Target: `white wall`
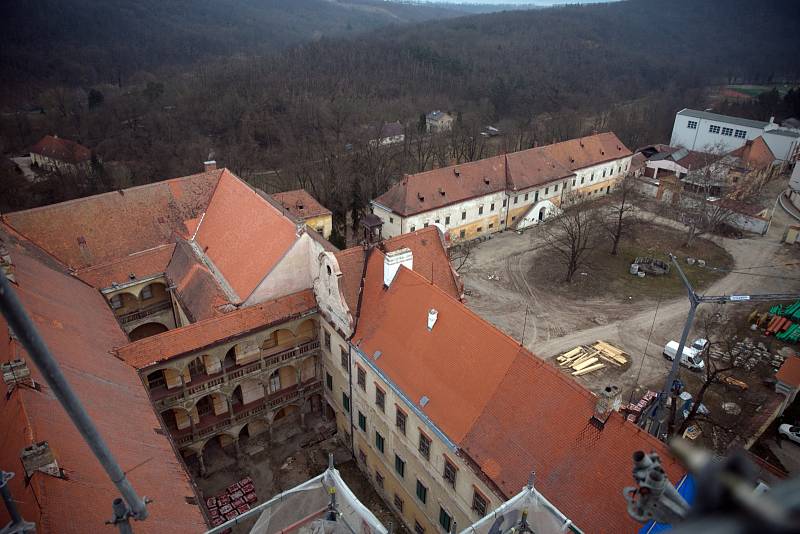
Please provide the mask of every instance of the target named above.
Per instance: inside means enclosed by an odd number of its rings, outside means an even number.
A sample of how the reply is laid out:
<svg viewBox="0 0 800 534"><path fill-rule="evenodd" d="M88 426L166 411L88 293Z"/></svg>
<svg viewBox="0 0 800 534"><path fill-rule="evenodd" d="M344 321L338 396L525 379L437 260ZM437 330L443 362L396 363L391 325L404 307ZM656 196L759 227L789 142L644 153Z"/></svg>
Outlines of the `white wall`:
<svg viewBox="0 0 800 534"><path fill-rule="evenodd" d="M800 145L800 137L793 137L785 135L780 135L771 130L764 133L763 138L770 149L778 160L789 161L792 155L796 154L797 149Z"/></svg>
<svg viewBox="0 0 800 534"><path fill-rule="evenodd" d="M676 114L670 145L683 147L698 151L710 151L720 148L726 153L745 144L746 140L751 140L763 134L763 129L726 123L725 121L710 120ZM711 125L721 127L728 127L737 130L745 131L745 138L736 138L735 135L727 136L720 133L711 133L709 130ZM697 129L689 129L687 124L692 121L697 123Z"/></svg>
<svg viewBox="0 0 800 534"><path fill-rule="evenodd" d="M312 279L309 265L309 255L311 251L312 244L321 246L304 232L282 258L265 277L243 304L245 306L250 306L257 303L271 300L307 289L312 287Z"/></svg>

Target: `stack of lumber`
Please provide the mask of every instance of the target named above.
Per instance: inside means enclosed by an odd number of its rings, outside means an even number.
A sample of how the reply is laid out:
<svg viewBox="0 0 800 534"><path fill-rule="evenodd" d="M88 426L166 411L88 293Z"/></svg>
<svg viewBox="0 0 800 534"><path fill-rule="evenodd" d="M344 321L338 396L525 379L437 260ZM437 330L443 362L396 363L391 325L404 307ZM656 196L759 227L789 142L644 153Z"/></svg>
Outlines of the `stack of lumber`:
<svg viewBox="0 0 800 534"><path fill-rule="evenodd" d="M628 362L628 358L623 351L609 344L602 341L597 341L593 346L579 346L557 357L557 361L561 367L571 371L572 376L580 376L605 368L607 363L618 367L624 365Z"/></svg>

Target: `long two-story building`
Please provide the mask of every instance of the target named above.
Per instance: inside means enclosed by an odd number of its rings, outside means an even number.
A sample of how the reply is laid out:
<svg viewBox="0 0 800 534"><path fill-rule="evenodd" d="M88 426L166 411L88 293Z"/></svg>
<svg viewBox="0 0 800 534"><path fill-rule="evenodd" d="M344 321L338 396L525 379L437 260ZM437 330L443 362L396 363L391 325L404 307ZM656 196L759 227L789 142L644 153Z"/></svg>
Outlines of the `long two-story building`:
<svg viewBox="0 0 800 534"><path fill-rule="evenodd" d="M385 193L371 202L372 212L383 220L383 233L389 237L411 232L430 225L439 225L450 242L469 240L509 228L519 229L534 225L555 213L563 202L580 200L608 194L616 182L629 171L632 153L613 133L602 133L550 145L405 176Z"/></svg>

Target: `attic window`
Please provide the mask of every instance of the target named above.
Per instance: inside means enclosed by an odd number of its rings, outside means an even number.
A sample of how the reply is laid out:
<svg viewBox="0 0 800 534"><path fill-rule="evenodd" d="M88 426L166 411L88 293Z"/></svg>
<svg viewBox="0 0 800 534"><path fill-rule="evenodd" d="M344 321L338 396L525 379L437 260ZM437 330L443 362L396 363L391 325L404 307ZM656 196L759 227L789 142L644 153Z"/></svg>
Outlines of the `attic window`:
<svg viewBox="0 0 800 534"><path fill-rule="evenodd" d="M162 224L166 222L165 221L164 217L160 216L158 218L158 222Z"/></svg>
<svg viewBox="0 0 800 534"><path fill-rule="evenodd" d="M440 187L438 190L438 192L439 192L441 196L445 196L446 193L445 193L444 189Z"/></svg>
<svg viewBox="0 0 800 534"><path fill-rule="evenodd" d="M79 236L77 239L78 244L81 245L86 245L86 241L84 236Z"/></svg>
<svg viewBox="0 0 800 534"><path fill-rule="evenodd" d="M483 180L484 180L484 183L488 185L489 183L490 185L490 180L489 178L485 176Z"/></svg>
<svg viewBox="0 0 800 534"><path fill-rule="evenodd" d="M425 197L420 193L417 194L418 199L420 202L424 202L425 198Z"/></svg>
<svg viewBox="0 0 800 534"><path fill-rule="evenodd" d="M296 207L298 210L302 210L304 209L304 205L301 200L296 203Z"/></svg>
<svg viewBox="0 0 800 534"><path fill-rule="evenodd" d="M454 171L455 176L460 176L460 170L456 167L455 166Z"/></svg>

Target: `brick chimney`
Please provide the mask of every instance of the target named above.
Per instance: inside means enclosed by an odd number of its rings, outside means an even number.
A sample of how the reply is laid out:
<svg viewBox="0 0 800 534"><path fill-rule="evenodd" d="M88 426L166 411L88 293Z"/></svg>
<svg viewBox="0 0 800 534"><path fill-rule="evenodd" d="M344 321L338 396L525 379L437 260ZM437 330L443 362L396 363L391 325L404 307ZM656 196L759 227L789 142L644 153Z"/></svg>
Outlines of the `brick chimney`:
<svg viewBox="0 0 800 534"><path fill-rule="evenodd" d="M217 162L214 160L209 160L204 162L204 170L205 172L209 172L217 170Z"/></svg>
<svg viewBox="0 0 800 534"><path fill-rule="evenodd" d="M616 386L607 386L598 394L594 413L590 420L593 425L601 429L610 416L613 411L618 411L621 404L621 390Z"/></svg>

